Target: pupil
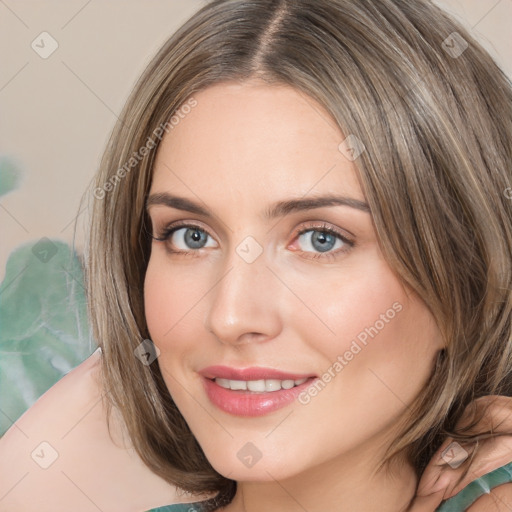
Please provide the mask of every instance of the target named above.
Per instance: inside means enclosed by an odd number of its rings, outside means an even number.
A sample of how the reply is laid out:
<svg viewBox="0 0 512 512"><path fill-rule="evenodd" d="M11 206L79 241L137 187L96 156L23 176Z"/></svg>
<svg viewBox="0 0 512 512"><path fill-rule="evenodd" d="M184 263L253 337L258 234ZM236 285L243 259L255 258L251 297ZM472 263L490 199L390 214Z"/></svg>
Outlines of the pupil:
<svg viewBox="0 0 512 512"><path fill-rule="evenodd" d="M187 244L191 246L193 248L200 248L202 244L201 244L203 237L203 233L197 229L193 230L189 229L186 233L186 236L185 236ZM196 245L193 244L198 244Z"/></svg>
<svg viewBox="0 0 512 512"><path fill-rule="evenodd" d="M324 232L315 232L312 237L312 241L315 248L321 252L325 252L329 250L334 246L335 242L335 238L332 234ZM320 244L317 248L315 245L315 242L319 242Z"/></svg>

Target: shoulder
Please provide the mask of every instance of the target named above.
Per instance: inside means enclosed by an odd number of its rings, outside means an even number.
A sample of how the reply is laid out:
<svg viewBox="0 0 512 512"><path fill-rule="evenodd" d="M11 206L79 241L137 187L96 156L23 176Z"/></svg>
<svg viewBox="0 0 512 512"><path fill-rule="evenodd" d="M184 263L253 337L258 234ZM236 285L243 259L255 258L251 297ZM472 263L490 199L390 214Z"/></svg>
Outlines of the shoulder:
<svg viewBox="0 0 512 512"><path fill-rule="evenodd" d="M489 494L486 494L477 499L474 504L467 509L467 512L510 512L512 509L512 483L505 483L492 489Z"/></svg>
<svg viewBox="0 0 512 512"><path fill-rule="evenodd" d="M0 512L62 511L79 510L84 512L102 510L106 512L121 511L125 512L145 510L161 505L193 500L181 500L174 487L147 468L129 442L120 414L114 410L111 425L112 439L108 431L100 375L101 352L97 351L67 374L38 399L36 403L15 422L0 440Z"/></svg>

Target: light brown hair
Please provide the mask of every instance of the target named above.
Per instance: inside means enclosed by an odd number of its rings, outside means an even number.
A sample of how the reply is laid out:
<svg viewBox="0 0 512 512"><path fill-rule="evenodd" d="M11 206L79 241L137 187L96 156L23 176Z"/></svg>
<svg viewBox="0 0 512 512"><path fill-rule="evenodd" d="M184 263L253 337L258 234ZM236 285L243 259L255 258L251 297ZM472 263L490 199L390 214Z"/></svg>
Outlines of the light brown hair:
<svg viewBox="0 0 512 512"><path fill-rule="evenodd" d="M419 294L433 314L447 344L432 371L432 379L408 410L402 433L390 449L389 457L405 450L419 475L444 434L451 433L464 408L475 396L512 393L512 296L512 201L505 192L512 186L512 86L501 69L462 26L428 0L213 0L197 12L163 46L140 77L109 140L96 180L87 265L87 277L93 333L102 350L102 370L108 403L121 411L135 448L144 462L157 474L173 484L194 493L217 491L229 502L236 485L213 470L170 396L156 362L146 367L133 354L138 344L149 336L143 308L143 283L151 248L150 225L145 209L158 142L126 171L118 172L193 94L215 83L259 77L270 83L288 84L311 96L326 108L345 135L355 135L367 148L355 162L384 256L396 274ZM456 43L461 51L459 56L451 50Z"/></svg>

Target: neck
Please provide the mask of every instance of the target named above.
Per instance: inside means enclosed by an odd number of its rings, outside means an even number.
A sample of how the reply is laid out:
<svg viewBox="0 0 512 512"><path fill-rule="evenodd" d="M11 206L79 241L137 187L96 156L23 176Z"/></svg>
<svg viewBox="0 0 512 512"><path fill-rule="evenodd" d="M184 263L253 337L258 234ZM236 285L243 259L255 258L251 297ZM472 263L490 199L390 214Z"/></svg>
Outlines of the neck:
<svg viewBox="0 0 512 512"><path fill-rule="evenodd" d="M378 510L382 512L406 512L415 494L417 483L417 478L413 467L402 459L393 464L392 468L377 471L378 460L370 453L363 454L360 449L357 453L346 454L296 475L279 481L272 478L269 471L270 480L263 482L238 482L237 492L231 504L223 510L227 512L260 512L264 510L278 510L282 512L322 512L334 509L338 512L352 512L356 510L363 512Z"/></svg>

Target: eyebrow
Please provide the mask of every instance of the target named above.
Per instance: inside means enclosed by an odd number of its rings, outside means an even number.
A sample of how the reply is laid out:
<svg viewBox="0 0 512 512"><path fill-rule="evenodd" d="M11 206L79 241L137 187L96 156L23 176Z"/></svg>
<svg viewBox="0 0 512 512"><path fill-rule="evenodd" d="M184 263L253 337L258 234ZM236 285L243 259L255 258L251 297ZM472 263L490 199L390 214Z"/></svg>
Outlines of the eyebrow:
<svg viewBox="0 0 512 512"><path fill-rule="evenodd" d="M305 199L291 199L277 202L272 205L263 212L263 217L270 220L277 217L281 217L293 212L305 211L322 207L337 206L347 206L370 214L370 209L367 203L359 200L343 196L326 195L323 196ZM212 216L208 210L195 202L187 198L172 195L164 192L165 193L156 193L149 196L146 202L146 210L155 205L161 205L181 210L211 218Z"/></svg>

